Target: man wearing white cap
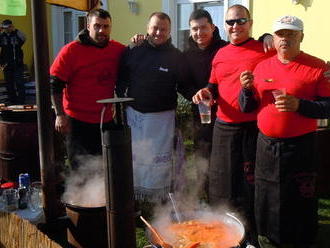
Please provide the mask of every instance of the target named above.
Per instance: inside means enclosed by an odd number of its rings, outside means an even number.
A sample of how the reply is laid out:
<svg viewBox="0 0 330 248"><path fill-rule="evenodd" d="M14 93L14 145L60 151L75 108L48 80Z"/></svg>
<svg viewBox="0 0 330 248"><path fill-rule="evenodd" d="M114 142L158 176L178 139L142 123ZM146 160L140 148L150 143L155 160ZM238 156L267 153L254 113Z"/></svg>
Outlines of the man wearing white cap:
<svg viewBox="0 0 330 248"><path fill-rule="evenodd" d="M263 61L257 65L253 73L246 71L241 74L242 89L240 96L240 103L243 111L250 111L258 106L257 120L259 131L256 160L255 181L256 192L255 199L255 209L260 248L271 247L282 247L288 244L295 248L308 248L314 245L317 226L317 202L315 191L316 172L314 142L317 123L316 118L330 118L330 84L324 76L327 67L325 62L301 51L300 46L304 36L303 31L303 22L295 16L285 16L275 21L273 28L274 34L274 44L278 54Z"/></svg>

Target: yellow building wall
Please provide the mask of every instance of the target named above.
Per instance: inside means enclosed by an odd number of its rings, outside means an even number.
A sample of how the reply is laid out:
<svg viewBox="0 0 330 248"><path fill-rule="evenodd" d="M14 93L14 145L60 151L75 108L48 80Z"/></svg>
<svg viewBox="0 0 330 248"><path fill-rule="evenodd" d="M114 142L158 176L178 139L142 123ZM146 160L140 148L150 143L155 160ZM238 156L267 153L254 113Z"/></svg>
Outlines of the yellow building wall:
<svg viewBox="0 0 330 248"><path fill-rule="evenodd" d="M141 33L145 34L146 32L147 21L151 13L157 11L162 11L162 5L161 0L136 0L138 7L138 13L136 14L131 13L129 9L128 0L109 0L109 10L112 17L112 24L113 22L111 37L113 39L128 45L130 37L137 33Z"/></svg>
<svg viewBox="0 0 330 248"><path fill-rule="evenodd" d="M27 0L26 2L27 6L27 15L25 16L12 16L0 15L0 22L1 22L6 19L8 19L12 20L15 27L23 32L26 36L26 41L22 48L23 48L24 56L24 63L28 65L29 71L32 72L31 68L33 64L33 40L32 29L31 8L31 0ZM0 72L0 79L3 79L3 74L4 73Z"/></svg>
<svg viewBox="0 0 330 248"><path fill-rule="evenodd" d="M324 60L330 60L330 28L328 27L329 21L330 0L300 0L300 3L296 5L292 3L292 0L251 0L251 8L253 15L254 24L253 25L253 37L257 37L266 32L272 33L272 24L275 19L284 15L295 15L304 21L304 32L305 36L301 46L301 49L305 52L318 57Z"/></svg>

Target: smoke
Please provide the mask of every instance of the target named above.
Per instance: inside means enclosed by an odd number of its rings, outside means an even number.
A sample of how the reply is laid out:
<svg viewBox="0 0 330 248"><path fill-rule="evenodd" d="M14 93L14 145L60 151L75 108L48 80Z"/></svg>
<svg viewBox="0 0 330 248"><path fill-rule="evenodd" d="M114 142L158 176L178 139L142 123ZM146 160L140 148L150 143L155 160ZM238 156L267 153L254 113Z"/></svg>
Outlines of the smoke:
<svg viewBox="0 0 330 248"><path fill-rule="evenodd" d="M182 200L182 196L186 200L184 201L193 204L191 205L196 205L196 203L202 201L206 200L207 196L207 179L209 160L197 155L193 155L186 163L185 168L185 174L184 172L186 182L183 188L179 194L181 195L180 197Z"/></svg>
<svg viewBox="0 0 330 248"><path fill-rule="evenodd" d="M101 156L95 156L87 155L79 157L79 161L80 166L77 170L71 171L70 175L66 179L65 183L66 185L66 189L62 197L64 202L69 204L81 206L86 207L96 207L105 206L106 203L105 198L105 182L104 173Z"/></svg>

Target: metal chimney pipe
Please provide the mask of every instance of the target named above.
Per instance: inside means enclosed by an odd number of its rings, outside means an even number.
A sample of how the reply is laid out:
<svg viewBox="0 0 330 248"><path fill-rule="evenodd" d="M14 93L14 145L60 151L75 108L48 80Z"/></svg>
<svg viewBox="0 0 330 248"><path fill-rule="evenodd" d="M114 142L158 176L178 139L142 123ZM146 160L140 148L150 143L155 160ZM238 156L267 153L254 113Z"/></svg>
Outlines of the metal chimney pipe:
<svg viewBox="0 0 330 248"><path fill-rule="evenodd" d="M44 210L47 223L55 219L60 216L60 208L59 203L55 201L56 197L55 182L56 175L55 170L55 163L53 142L54 138L53 136L54 128L52 122L52 114L50 96L49 75L49 64L47 26L46 10L44 1L32 0L31 2L32 16L33 38L34 56L36 87L36 97L38 109L38 131L39 145L40 163L41 179L43 187L44 198L43 199Z"/></svg>
<svg viewBox="0 0 330 248"><path fill-rule="evenodd" d="M126 121L124 110L124 103L134 99L128 98L114 98L97 101L104 104L104 110L110 102L116 105L116 128L111 130L102 130L102 126L101 124L103 157L103 163L105 171L105 181L106 203L107 214L108 244L108 248L121 248L125 247L136 248L135 227L134 194L133 185L132 151L131 144L131 133Z"/></svg>

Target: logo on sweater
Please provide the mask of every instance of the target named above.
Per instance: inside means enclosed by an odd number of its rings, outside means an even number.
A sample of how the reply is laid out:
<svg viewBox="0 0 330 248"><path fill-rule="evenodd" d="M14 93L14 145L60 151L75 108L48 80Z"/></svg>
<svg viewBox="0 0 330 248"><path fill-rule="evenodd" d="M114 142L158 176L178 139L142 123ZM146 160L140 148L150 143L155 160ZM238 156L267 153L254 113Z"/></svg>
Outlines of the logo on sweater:
<svg viewBox="0 0 330 248"><path fill-rule="evenodd" d="M164 68L160 66L159 69L159 71L168 72L168 68Z"/></svg>
<svg viewBox="0 0 330 248"><path fill-rule="evenodd" d="M271 78L267 79L264 79L264 82L273 82L273 79Z"/></svg>

